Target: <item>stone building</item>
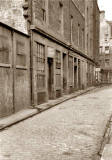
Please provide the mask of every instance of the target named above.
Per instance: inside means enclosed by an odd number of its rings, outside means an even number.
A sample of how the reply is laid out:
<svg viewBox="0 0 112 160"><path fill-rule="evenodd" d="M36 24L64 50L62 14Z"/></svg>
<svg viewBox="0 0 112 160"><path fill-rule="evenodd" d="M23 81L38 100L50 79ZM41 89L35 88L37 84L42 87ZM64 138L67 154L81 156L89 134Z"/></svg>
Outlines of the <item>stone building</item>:
<svg viewBox="0 0 112 160"><path fill-rule="evenodd" d="M101 70L101 82L104 83L112 83L112 21L107 21L105 18L105 11L101 11L100 16L100 51L99 62Z"/></svg>
<svg viewBox="0 0 112 160"><path fill-rule="evenodd" d="M31 102L28 104L35 106L45 102L51 99L55 99L64 95L65 94L69 94L79 89L84 89L95 84L95 71L96 61L98 53L98 43L99 37L97 33L95 33L99 31L99 11L97 1L77 0L16 0L12 0L9 6L7 6L8 0L1 1L0 14L0 19L2 22L11 26L22 32L25 36L29 39L30 44L28 47L30 51L30 54L28 62L28 72L26 75L18 73L18 78L20 79L20 83L22 83L22 77L24 80L24 84L26 78L28 78L25 85L30 91L31 95L29 94ZM24 97L25 92L26 94L27 88L24 92L24 94L19 97L13 93L13 110L16 106L15 99L19 100ZM23 67L27 59L22 55L18 62L23 64L18 67L25 70L26 66ZM25 47L27 47L21 43L21 44L19 49L21 53L25 52ZM24 101L20 104L20 109L28 106ZM13 81L15 82L12 86L16 88L16 80ZM16 90L13 87L12 92ZM17 56L16 51L13 53ZM18 71L14 70L14 74ZM23 90L19 90L19 96L21 91ZM16 58L14 62L16 63ZM26 97L27 102L28 97ZM29 73L30 75L30 80L29 77ZM12 78L15 79L15 76ZM94 46L96 49L95 51Z"/></svg>
<svg viewBox="0 0 112 160"><path fill-rule="evenodd" d="M95 67L98 65L99 53L99 34L100 28L99 24L100 18L100 13L99 8L97 2L97 0L86 0L85 7L85 54L93 60L94 60L95 64L96 64ZM96 79L94 78L97 76L94 76L95 72L95 70L94 66L91 61L89 62L88 60L87 65L87 71L88 69L87 76L87 82L88 86L93 85L93 83L96 83ZM93 73L94 71L94 75Z"/></svg>

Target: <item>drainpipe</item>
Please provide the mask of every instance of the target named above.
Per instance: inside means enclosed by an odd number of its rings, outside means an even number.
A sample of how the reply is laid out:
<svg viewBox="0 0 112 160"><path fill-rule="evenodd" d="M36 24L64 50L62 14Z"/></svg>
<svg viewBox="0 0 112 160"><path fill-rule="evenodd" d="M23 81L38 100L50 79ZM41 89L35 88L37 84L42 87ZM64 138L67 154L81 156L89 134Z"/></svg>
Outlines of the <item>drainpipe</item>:
<svg viewBox="0 0 112 160"><path fill-rule="evenodd" d="M12 111L13 113L15 113L15 59L14 56L16 56L14 55L14 49L16 49L14 48L15 44L14 44L14 30L11 31L11 41L12 41L12 57L11 58L12 58L12 66L11 66L11 69L13 73L13 110ZM13 58L12 57L13 57Z"/></svg>
<svg viewBox="0 0 112 160"><path fill-rule="evenodd" d="M31 106L34 106L34 83L33 68L33 36L31 28L30 30L32 23L33 25L33 0L28 0L24 3L23 7L24 11L23 17L24 16L27 22L27 30L30 37L30 79L31 93Z"/></svg>
<svg viewBox="0 0 112 160"><path fill-rule="evenodd" d="M69 0L69 12L70 24L69 22L70 26L70 45L71 47L72 39L72 35L71 22L72 16L70 12L70 1L72 0Z"/></svg>
<svg viewBox="0 0 112 160"><path fill-rule="evenodd" d="M33 34L31 28L30 28L29 27L30 41L30 73L31 79L30 77L31 81L31 104L33 108L35 106L34 97L34 76L33 61ZM30 0L31 11L30 9L31 15L29 16L31 16L30 27L32 26L31 25L35 24L33 22L33 0Z"/></svg>
<svg viewBox="0 0 112 160"><path fill-rule="evenodd" d="M33 63L33 37L32 30L30 30L30 74L31 88L31 104L34 108L34 77L33 74L34 76L33 72L34 74Z"/></svg>

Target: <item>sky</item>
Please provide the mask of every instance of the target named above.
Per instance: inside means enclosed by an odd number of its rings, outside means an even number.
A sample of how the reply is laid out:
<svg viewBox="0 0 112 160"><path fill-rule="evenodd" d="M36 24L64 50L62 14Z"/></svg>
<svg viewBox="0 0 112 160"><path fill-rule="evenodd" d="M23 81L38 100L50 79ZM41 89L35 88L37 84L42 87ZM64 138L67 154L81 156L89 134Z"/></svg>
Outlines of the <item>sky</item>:
<svg viewBox="0 0 112 160"><path fill-rule="evenodd" d="M100 10L105 10L105 16L107 20L111 20L112 22L112 0L98 0L98 3Z"/></svg>

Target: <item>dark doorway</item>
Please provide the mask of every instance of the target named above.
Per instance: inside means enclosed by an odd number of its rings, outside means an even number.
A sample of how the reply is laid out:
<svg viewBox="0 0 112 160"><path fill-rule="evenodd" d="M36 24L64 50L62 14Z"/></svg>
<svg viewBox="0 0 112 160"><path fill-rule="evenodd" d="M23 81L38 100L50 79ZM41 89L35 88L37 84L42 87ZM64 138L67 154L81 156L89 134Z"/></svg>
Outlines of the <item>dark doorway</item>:
<svg viewBox="0 0 112 160"><path fill-rule="evenodd" d="M77 66L74 66L74 89L77 90Z"/></svg>
<svg viewBox="0 0 112 160"><path fill-rule="evenodd" d="M48 58L48 62L47 60L48 66L48 97L49 99L53 99L53 86L54 82L53 78L54 74L53 69L53 58Z"/></svg>
<svg viewBox="0 0 112 160"><path fill-rule="evenodd" d="M63 93L65 93L67 88L67 56L64 52L63 54Z"/></svg>
<svg viewBox="0 0 112 160"><path fill-rule="evenodd" d="M74 58L74 90L77 90L77 58Z"/></svg>
<svg viewBox="0 0 112 160"><path fill-rule="evenodd" d="M78 88L81 89L81 71L80 60L78 60Z"/></svg>

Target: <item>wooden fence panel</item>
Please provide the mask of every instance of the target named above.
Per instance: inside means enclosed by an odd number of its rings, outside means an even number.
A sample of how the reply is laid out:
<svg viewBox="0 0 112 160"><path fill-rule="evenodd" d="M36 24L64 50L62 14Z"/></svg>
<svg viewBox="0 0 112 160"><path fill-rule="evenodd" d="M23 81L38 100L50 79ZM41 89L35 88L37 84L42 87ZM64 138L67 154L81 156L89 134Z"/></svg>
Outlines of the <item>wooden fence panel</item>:
<svg viewBox="0 0 112 160"><path fill-rule="evenodd" d="M10 30L5 28L1 26L0 27L0 117L6 116L11 114L13 111L13 79L12 62L11 60L12 56L12 45L11 32Z"/></svg>
<svg viewBox="0 0 112 160"><path fill-rule="evenodd" d="M26 37L17 33L15 33L14 36L14 68L14 101L15 111L18 111L25 108L29 107L31 104L31 89L30 72L30 49L29 38Z"/></svg>

